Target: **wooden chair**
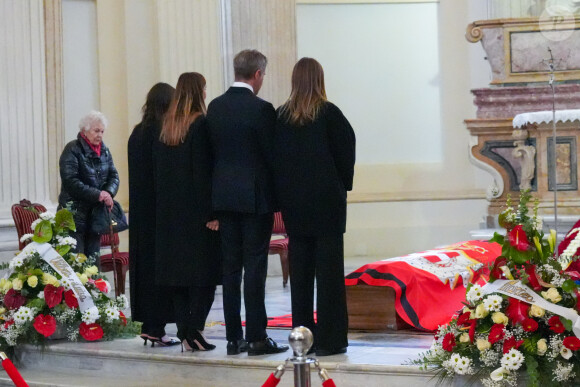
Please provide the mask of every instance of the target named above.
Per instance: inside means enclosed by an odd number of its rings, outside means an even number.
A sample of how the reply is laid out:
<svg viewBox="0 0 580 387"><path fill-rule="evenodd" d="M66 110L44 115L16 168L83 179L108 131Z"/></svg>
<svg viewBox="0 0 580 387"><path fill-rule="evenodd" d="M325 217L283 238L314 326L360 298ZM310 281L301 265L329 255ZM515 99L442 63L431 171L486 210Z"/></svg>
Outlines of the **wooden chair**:
<svg viewBox="0 0 580 387"><path fill-rule="evenodd" d="M286 287L288 281L289 275L289 268L288 251L289 239L287 235L281 212L275 212L274 215L274 223L272 232L273 236L281 236L284 238L278 239L271 239L269 247L269 254L280 254L280 261L282 269L283 277L283 287Z"/></svg>
<svg viewBox="0 0 580 387"><path fill-rule="evenodd" d="M117 297L121 294L125 294L125 289L126 273L129 268L129 252L119 252L119 238L118 233L114 233L112 239L109 234L101 235L101 248L106 247L110 247L112 253L100 255L101 269L102 272L116 271L116 278L114 279L115 285L115 293Z"/></svg>
<svg viewBox="0 0 580 387"><path fill-rule="evenodd" d="M33 222L38 219L40 214L47 211L43 205L38 203L31 203L28 199L23 199L17 204L12 205L11 210L12 216L14 221L18 236L19 250L22 250L29 241L21 242L20 239L24 234L33 233L33 231L30 227Z"/></svg>

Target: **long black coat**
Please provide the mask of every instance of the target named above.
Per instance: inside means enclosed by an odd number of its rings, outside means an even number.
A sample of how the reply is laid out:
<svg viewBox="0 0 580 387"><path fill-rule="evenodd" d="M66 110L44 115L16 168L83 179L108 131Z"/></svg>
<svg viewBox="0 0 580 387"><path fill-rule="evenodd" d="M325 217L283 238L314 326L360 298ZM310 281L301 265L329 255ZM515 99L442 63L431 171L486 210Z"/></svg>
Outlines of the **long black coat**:
<svg viewBox="0 0 580 387"><path fill-rule="evenodd" d="M129 191L130 215L129 240L130 269L129 271L130 283L131 316L133 320L150 323L158 321L162 324L173 321L173 302L162 302L167 299L167 291L163 287L155 286L155 231L156 227L155 194L153 154L153 146L160 134L160 122L151 121L138 124L134 129L128 141Z"/></svg>
<svg viewBox="0 0 580 387"><path fill-rule="evenodd" d="M244 87L230 87L226 93L215 99L208 106L207 120L215 159L213 175L213 209L217 211L228 211L252 214L264 214L275 211L275 201L271 153L272 136L276 118L274 109L272 105L254 95L252 91Z"/></svg>
<svg viewBox="0 0 580 387"><path fill-rule="evenodd" d="M89 146L79 133L76 140L69 142L65 147L60 157L59 164L62 183L61 191L59 195L59 207L66 207L67 203L72 202L72 206L77 232L83 232L87 229L92 209L99 201L100 192L104 190L110 193L113 198L119 189L119 175L114 165L112 155L104 143L101 144L101 153L100 157Z"/></svg>
<svg viewBox="0 0 580 387"><path fill-rule="evenodd" d="M296 126L289 124L284 116L278 117L275 132L275 146L277 158L276 186L280 205L288 235L325 236L345 233L347 192L352 189L355 159L355 135L351 126L338 107L327 101L322 108L316 120L303 126Z"/></svg>
<svg viewBox="0 0 580 387"><path fill-rule="evenodd" d="M205 118L200 116L190 127L184 143L174 146L169 146L158 141L155 144L154 156L156 195L156 238L155 242L156 262L156 282L161 285L174 286L208 286L218 284L221 279L221 256L219 233L206 228L206 223L214 218L211 206L211 167L212 163Z"/></svg>

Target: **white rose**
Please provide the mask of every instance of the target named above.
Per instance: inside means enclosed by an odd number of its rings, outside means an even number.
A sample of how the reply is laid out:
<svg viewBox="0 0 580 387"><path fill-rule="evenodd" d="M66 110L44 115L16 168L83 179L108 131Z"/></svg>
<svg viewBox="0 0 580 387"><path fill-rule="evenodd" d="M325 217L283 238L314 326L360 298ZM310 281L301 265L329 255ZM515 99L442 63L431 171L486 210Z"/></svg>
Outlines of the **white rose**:
<svg viewBox="0 0 580 387"><path fill-rule="evenodd" d="M476 344L477 348L482 352L490 348L491 348L491 343L486 339L477 339Z"/></svg>
<svg viewBox="0 0 580 387"><path fill-rule="evenodd" d="M547 350L547 344L546 339L540 339L537 343L537 354L541 356L545 354Z"/></svg>
<svg viewBox="0 0 580 387"><path fill-rule="evenodd" d="M496 312L492 314L492 321L496 324L502 324L507 325L509 321L508 317L503 313L501 312Z"/></svg>
<svg viewBox="0 0 580 387"><path fill-rule="evenodd" d="M463 343L466 343L470 341L470 338L468 333L462 333L459 338L459 341Z"/></svg>
<svg viewBox="0 0 580 387"><path fill-rule="evenodd" d="M18 291L22 289L23 285L23 281L21 279L17 278L15 278L12 282L12 287L16 290Z"/></svg>
<svg viewBox="0 0 580 387"><path fill-rule="evenodd" d="M545 313L545 310L542 308L536 305L532 305L529 311L529 316L532 317L543 317Z"/></svg>
<svg viewBox="0 0 580 387"><path fill-rule="evenodd" d="M480 319L486 317L489 313L485 307L483 303L479 303L481 304L477 305L474 316L476 319Z"/></svg>
<svg viewBox="0 0 580 387"><path fill-rule="evenodd" d="M541 293L542 297L554 303L558 303L562 300L562 296L561 296L556 288L551 288L547 290L549 291L542 291Z"/></svg>

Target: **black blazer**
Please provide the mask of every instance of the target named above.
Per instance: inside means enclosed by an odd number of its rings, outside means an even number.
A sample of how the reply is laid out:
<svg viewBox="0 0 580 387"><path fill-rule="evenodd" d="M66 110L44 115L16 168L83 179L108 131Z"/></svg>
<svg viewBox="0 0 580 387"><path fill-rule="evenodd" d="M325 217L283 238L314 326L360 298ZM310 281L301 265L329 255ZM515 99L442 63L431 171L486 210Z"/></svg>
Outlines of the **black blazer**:
<svg viewBox="0 0 580 387"><path fill-rule="evenodd" d="M231 87L225 93L211 102L208 107L207 120L214 158L212 186L212 202L214 211L227 211L254 214L265 214L275 210L275 202L272 167L272 139L276 118L275 111L272 105L254 95L251 90L243 87Z"/></svg>
<svg viewBox="0 0 580 387"><path fill-rule="evenodd" d="M325 236L345 233L347 191L352 190L354 172L356 139L353 129L338 107L326 101L315 121L302 126L296 126L288 123L285 116L278 117L275 133L277 164L276 182L279 201L288 235Z"/></svg>

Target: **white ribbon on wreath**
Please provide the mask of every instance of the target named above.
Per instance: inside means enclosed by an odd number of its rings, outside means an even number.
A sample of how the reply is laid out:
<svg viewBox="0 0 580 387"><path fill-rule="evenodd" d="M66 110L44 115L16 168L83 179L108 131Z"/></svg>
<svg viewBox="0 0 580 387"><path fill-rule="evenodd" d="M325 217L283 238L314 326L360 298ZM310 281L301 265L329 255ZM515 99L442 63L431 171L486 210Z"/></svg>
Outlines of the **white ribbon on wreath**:
<svg viewBox="0 0 580 387"><path fill-rule="evenodd" d="M48 243L40 244L36 242L30 242L23 250L20 254L22 254L29 250L33 250L37 252L45 262L47 262L56 272L62 276L61 282L65 279L70 285L70 289L72 289L77 298L79 305L80 312L85 312L85 311L95 307L91 294L82 283L72 268L60 254Z"/></svg>
<svg viewBox="0 0 580 387"><path fill-rule="evenodd" d="M536 305L552 313L560 316L572 321L574 335L580 338L580 317L574 309L563 307L552 303L546 300L527 286L523 284L518 280L496 280L495 282L489 283L482 287L482 294L500 293L527 303L530 304Z"/></svg>

